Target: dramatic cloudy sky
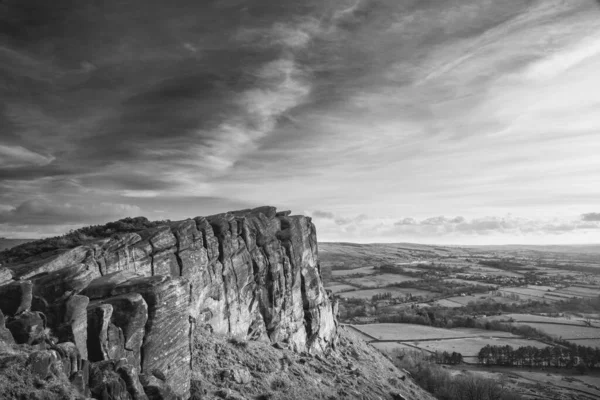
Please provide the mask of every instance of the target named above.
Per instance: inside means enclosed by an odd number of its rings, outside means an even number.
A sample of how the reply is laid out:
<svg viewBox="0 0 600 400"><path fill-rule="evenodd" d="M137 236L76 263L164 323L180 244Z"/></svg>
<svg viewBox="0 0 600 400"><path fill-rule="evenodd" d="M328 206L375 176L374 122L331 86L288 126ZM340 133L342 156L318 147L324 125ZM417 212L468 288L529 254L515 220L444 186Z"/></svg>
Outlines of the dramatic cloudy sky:
<svg viewBox="0 0 600 400"><path fill-rule="evenodd" d="M321 240L451 243L599 243L600 239L600 4L594 0L128 0L2 0L0 10L0 237L37 237L57 234L79 226L143 214L151 219L176 219L268 204L313 216Z"/></svg>

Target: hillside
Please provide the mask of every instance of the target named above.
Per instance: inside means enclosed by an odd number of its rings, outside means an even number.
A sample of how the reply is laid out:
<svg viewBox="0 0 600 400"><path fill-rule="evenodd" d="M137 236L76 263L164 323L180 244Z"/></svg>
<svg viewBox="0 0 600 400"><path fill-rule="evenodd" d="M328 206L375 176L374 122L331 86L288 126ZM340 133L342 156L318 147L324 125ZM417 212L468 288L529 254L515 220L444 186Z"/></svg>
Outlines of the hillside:
<svg viewBox="0 0 600 400"><path fill-rule="evenodd" d="M33 398L59 399L92 397L100 399L281 398L297 393L297 398L354 398L425 399L430 397L376 351L337 328L337 305L324 290L319 267L315 227L309 218L276 211L272 206L185 220L150 222L142 218L128 219L18 246L1 253L0 282L0 392L8 399Z"/></svg>

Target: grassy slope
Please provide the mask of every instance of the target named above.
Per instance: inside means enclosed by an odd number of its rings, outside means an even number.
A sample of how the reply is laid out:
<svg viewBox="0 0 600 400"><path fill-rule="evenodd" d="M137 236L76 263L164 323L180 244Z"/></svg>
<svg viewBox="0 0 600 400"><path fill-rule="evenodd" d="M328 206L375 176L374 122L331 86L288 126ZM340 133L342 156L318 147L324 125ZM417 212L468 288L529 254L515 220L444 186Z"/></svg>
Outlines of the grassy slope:
<svg viewBox="0 0 600 400"><path fill-rule="evenodd" d="M45 379L39 377L32 373L31 369L27 362L31 349L26 346L8 345L0 340L0 399L5 400L19 400L26 399L49 400L73 400L81 398L70 384L64 373L60 373L60 368L52 368L57 374Z"/></svg>
<svg viewBox="0 0 600 400"><path fill-rule="evenodd" d="M404 372L398 369L384 356L345 328L341 326L339 343L335 350L322 357L315 357L305 354L296 354L290 351L275 348L265 342L243 341L211 334L199 328L194 344L193 375L192 388L199 398L215 396L231 399L258 399L285 400L324 399L395 399L428 400L434 398L416 385ZM234 370L248 371L250 381L244 384L235 382Z"/></svg>

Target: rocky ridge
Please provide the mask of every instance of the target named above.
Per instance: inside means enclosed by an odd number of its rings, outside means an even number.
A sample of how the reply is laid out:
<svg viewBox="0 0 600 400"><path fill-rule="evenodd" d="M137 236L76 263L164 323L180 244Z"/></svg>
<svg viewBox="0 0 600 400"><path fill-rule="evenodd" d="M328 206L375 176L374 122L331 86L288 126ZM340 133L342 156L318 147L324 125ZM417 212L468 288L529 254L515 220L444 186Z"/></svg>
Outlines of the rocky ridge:
<svg viewBox="0 0 600 400"><path fill-rule="evenodd" d="M206 333L206 327L217 334L272 343L298 353L318 355L335 348L337 338L336 305L325 292L321 279L315 228L310 218L277 211L273 206L171 222L137 232L119 233L67 250L37 256L0 266L0 341L5 347L15 343L27 347L27 364L38 378L45 379L51 374L67 376L78 397L84 398L121 399L189 398L192 372L192 348L195 335Z"/></svg>

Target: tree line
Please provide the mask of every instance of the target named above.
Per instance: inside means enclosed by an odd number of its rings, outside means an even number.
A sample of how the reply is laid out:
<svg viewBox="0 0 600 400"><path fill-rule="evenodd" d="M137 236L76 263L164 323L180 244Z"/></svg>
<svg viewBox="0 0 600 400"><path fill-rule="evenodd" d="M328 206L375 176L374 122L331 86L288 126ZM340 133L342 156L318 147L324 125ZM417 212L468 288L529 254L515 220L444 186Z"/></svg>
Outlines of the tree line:
<svg viewBox="0 0 600 400"><path fill-rule="evenodd" d="M505 366L530 367L542 368L545 367L568 368L576 367L580 372L584 372L588 369L595 369L600 367L600 348L596 348L571 344L559 346L548 346L543 348L539 348L531 346L523 346L516 349L509 345L501 346L497 346L487 345L480 350L477 357L479 364L486 366L496 365Z"/></svg>

